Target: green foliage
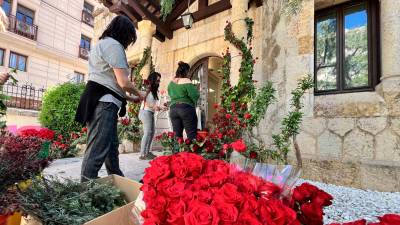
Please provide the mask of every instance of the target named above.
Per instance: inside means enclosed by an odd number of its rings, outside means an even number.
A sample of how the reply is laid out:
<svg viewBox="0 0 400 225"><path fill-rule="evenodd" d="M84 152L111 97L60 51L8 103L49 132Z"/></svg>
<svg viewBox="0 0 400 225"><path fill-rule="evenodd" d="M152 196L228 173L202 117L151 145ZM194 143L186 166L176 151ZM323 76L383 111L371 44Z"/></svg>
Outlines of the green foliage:
<svg viewBox="0 0 400 225"><path fill-rule="evenodd" d="M42 221L44 225L59 225L63 224L76 225L80 225L97 217L107 213L118 207L125 205L126 203L120 190L108 183L102 184L95 181L80 183L70 180L59 180L55 178L38 178L33 180L30 187L19 194L22 211L36 217Z"/></svg>
<svg viewBox="0 0 400 225"><path fill-rule="evenodd" d="M76 132L81 130L81 125L74 120L75 116L75 113L79 103L80 97L84 90L84 84L64 83L45 92L43 100L42 108L39 117L39 121L43 126L62 134L68 134L72 132Z"/></svg>
<svg viewBox="0 0 400 225"><path fill-rule="evenodd" d="M173 7L175 3L175 0L161 0L161 9L160 14L163 20L165 21L167 17L172 11Z"/></svg>
<svg viewBox="0 0 400 225"><path fill-rule="evenodd" d="M265 115L269 105L276 99L275 96L276 91L273 87L273 86L272 82L267 82L260 90L259 92L253 101L252 102L249 111L252 117L251 117L249 122L252 126L251 128L259 124L261 120L262 119L263 119Z"/></svg>
<svg viewBox="0 0 400 225"><path fill-rule="evenodd" d="M125 139L131 141L135 143L139 142L142 136L141 133L141 122L138 117L140 109L140 104L132 103L128 103L128 118L124 120L129 120L126 124L118 123L118 135L120 140ZM154 70L154 66L152 62L151 49L150 47L146 47L143 52L143 55L140 61L136 66L132 72L133 81L135 85L139 90L144 88L143 83L143 79L141 71L146 64L150 63L152 73Z"/></svg>

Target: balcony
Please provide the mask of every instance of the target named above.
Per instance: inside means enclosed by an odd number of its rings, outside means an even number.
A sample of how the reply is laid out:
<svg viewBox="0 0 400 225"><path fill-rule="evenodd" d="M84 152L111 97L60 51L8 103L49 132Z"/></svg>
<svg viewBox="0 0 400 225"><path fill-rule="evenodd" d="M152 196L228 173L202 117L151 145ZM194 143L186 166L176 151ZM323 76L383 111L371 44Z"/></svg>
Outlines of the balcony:
<svg viewBox="0 0 400 225"><path fill-rule="evenodd" d="M79 47L79 57L83 59L88 60L89 56L89 54L90 50L85 48Z"/></svg>
<svg viewBox="0 0 400 225"><path fill-rule="evenodd" d="M88 25L92 27L94 27L94 18L91 12L90 12L86 10L82 10L82 19L81 17L82 22L87 24Z"/></svg>
<svg viewBox="0 0 400 225"><path fill-rule="evenodd" d="M17 34L30 39L33 40L37 40L38 26L34 25L31 25L25 22L18 20L17 19L15 16L10 15L8 18L9 18L9 25L8 29L9 31Z"/></svg>

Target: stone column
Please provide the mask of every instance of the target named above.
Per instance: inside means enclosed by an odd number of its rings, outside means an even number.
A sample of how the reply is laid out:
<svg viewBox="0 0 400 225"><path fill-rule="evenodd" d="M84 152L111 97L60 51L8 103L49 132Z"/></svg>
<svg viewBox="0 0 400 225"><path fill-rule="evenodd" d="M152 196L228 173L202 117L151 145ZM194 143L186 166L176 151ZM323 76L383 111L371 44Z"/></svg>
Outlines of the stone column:
<svg viewBox="0 0 400 225"><path fill-rule="evenodd" d="M400 86L399 88L400 80L400 44L399 40L400 36L400 4L393 4L394 0L381 0L381 19L380 17L381 25L381 61L382 65L381 88L382 93L386 103L387 103L389 110L389 115L395 117L400 117L400 101L397 99L400 94Z"/></svg>
<svg viewBox="0 0 400 225"><path fill-rule="evenodd" d="M156 26L149 20L143 20L138 23L138 27L140 36L140 46L142 50L143 50L149 46L151 50L152 45L153 35L155 34L156 30ZM142 76L146 79L150 73L151 67L150 68L150 63L147 63L143 68L141 72Z"/></svg>
<svg viewBox="0 0 400 225"><path fill-rule="evenodd" d="M400 62L399 64L400 56L400 4L392 4L395 2L392 0L381 0L381 40L382 52L381 50L382 58L382 79L384 79L395 76L400 76Z"/></svg>
<svg viewBox="0 0 400 225"><path fill-rule="evenodd" d="M17 0L13 0L12 2L11 15L17 16L16 15L17 10L18 2Z"/></svg>
<svg viewBox="0 0 400 225"><path fill-rule="evenodd" d="M232 29L237 38L242 38L247 39L247 29L246 24L244 19L247 17L248 4L248 0L231 0L232 10L231 9L232 14L231 17ZM239 71L242 58L239 54L240 51L235 47L231 45L230 50L232 58L231 65L231 71L230 76L232 85L237 85L239 78Z"/></svg>

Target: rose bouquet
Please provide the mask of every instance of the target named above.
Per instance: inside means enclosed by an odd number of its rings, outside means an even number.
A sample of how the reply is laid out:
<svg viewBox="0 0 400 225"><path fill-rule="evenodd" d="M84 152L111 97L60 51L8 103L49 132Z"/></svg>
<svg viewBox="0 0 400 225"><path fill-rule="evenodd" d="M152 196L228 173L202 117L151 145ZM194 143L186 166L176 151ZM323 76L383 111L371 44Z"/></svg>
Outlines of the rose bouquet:
<svg viewBox="0 0 400 225"><path fill-rule="evenodd" d="M213 225L227 225L231 224L242 225L274 224L279 225L301 225L297 218L302 212L293 206L297 206L297 200L281 199L282 189L275 184L247 172L238 170L232 165L220 160L207 160L196 154L183 152L169 156L161 156L150 162L150 167L146 169L142 187L144 207L140 208L140 198L134 210L138 224L163 224L186 225L208 224ZM323 201L319 206L324 208L330 201Z"/></svg>

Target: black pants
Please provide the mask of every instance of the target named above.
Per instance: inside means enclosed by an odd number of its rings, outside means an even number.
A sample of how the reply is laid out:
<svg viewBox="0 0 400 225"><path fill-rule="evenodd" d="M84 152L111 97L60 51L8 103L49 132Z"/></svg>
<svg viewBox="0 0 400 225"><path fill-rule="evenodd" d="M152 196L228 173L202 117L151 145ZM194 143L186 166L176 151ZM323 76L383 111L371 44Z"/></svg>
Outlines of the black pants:
<svg viewBox="0 0 400 225"><path fill-rule="evenodd" d="M87 147L82 164L81 177L82 182L92 179L98 178L98 173L104 162L108 173L109 174L114 174L124 176L119 166L119 155L118 148L119 144L117 132L118 108L114 103L103 102L99 102L96 108L92 119L88 124L88 130Z"/></svg>
<svg viewBox="0 0 400 225"><path fill-rule="evenodd" d="M197 135L197 117L195 107L191 106L192 105L185 104L181 103L183 104L176 104L172 106L171 105L170 113L170 117L173 129L173 130L176 134L177 137L183 137L183 130L185 130L188 138L191 140L195 139Z"/></svg>

